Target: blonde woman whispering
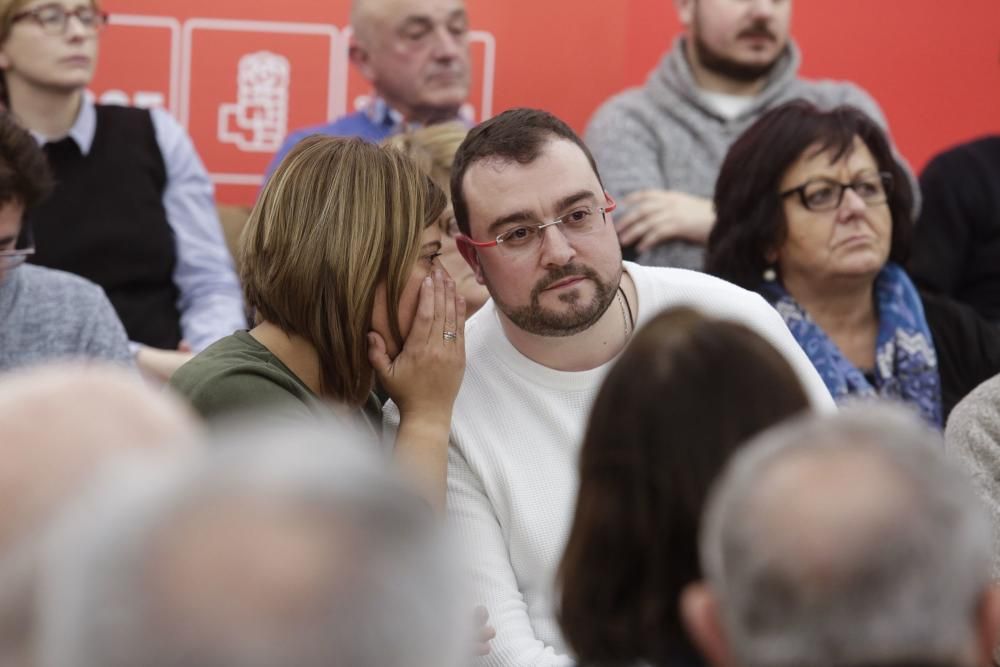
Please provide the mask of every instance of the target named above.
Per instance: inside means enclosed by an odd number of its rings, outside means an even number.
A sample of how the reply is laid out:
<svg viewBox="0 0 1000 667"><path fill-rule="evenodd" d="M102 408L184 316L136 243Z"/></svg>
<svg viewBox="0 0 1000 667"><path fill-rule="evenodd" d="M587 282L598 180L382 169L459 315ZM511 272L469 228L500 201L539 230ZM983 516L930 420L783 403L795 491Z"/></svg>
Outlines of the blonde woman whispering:
<svg viewBox="0 0 1000 667"><path fill-rule="evenodd" d="M448 273L437 264L442 245L439 220L447 205L443 192L399 152L355 139L313 136L298 144L265 185L244 231L239 263L246 301L256 312L255 327L221 339L178 370L171 382L203 416L212 417L263 408L303 415L329 410L359 414L375 431L381 427L381 407L373 392L376 377L383 391L401 407L403 416L395 447L396 458L417 476L433 503L443 508L447 445L452 406L463 375L465 305Z"/></svg>

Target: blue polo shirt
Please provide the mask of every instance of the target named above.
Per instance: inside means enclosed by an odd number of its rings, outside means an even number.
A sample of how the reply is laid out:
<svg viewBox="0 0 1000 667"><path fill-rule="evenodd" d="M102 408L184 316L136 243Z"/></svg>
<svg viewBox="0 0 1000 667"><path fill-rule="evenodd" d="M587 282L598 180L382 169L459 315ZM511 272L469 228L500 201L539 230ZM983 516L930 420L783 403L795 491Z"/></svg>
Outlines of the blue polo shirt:
<svg viewBox="0 0 1000 667"><path fill-rule="evenodd" d="M273 158L266 172L266 178L270 176L290 150L300 141L306 137L318 134L333 136L354 136L376 143L381 141L397 131L399 124L394 122L389 114L385 114L381 120L371 113L364 111L359 111L344 116L330 123L299 129L287 135L282 145Z"/></svg>

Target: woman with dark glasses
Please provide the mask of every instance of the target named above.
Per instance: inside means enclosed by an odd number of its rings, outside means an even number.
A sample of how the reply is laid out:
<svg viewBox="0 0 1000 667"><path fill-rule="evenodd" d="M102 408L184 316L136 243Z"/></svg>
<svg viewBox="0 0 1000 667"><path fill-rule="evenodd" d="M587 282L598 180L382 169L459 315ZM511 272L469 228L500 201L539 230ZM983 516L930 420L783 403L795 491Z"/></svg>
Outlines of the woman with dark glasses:
<svg viewBox="0 0 1000 667"><path fill-rule="evenodd" d="M907 257L913 222L913 197L909 183L892 153L884 132L862 112L846 106L825 112L801 100L778 107L762 117L733 144L721 168L715 191L717 222L709 240L706 270L761 294L777 309L836 399L888 397L911 405L929 422L941 429L953 405L982 381L1000 371L1000 336L970 309L940 297L919 293L902 267Z"/></svg>

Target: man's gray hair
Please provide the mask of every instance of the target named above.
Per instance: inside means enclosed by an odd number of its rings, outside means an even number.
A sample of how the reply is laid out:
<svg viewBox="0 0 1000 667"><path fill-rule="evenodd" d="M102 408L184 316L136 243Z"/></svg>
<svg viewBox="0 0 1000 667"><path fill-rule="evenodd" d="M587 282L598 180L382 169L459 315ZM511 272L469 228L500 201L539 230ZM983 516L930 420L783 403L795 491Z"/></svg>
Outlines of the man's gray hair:
<svg viewBox="0 0 1000 667"><path fill-rule="evenodd" d="M899 407L851 407L835 415L804 417L762 434L733 458L711 495L702 527L701 556L704 573L718 600L722 624L734 659L745 667L816 667L913 661L953 663L965 656L974 637L976 611L990 583L991 524L965 475L944 458L940 437Z"/></svg>
<svg viewBox="0 0 1000 667"><path fill-rule="evenodd" d="M471 609L461 600L450 542L429 506L378 457L338 425L320 427L254 428L221 438L199 462L163 469L129 470L81 503L78 511L63 520L49 540L42 597L40 665L53 667L453 667L471 644Z"/></svg>
<svg viewBox="0 0 1000 667"><path fill-rule="evenodd" d="M59 361L0 374L0 422L3 426L0 451L5 471L0 486L5 501L0 509L0 666L34 665L33 644L35 630L37 573L47 529L63 509L76 501L77 496L103 468L121 456L143 454L161 460L184 456L191 451L200 428L190 410L174 397L147 386L133 371L112 364Z"/></svg>

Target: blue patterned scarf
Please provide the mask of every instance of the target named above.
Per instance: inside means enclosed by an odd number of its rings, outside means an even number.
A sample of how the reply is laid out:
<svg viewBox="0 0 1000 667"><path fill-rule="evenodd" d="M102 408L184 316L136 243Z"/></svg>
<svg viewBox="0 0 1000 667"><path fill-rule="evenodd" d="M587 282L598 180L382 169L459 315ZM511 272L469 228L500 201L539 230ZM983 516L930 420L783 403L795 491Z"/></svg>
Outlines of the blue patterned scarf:
<svg viewBox="0 0 1000 667"><path fill-rule="evenodd" d="M836 345L777 281L764 282L757 290L778 310L789 329L817 370L837 403L849 397L885 397L903 401L916 407L925 419L938 428L942 427L941 392L936 353L918 292L903 269L889 262L876 277L874 292L879 327L876 344L876 362L874 387L865 375L845 358Z"/></svg>

